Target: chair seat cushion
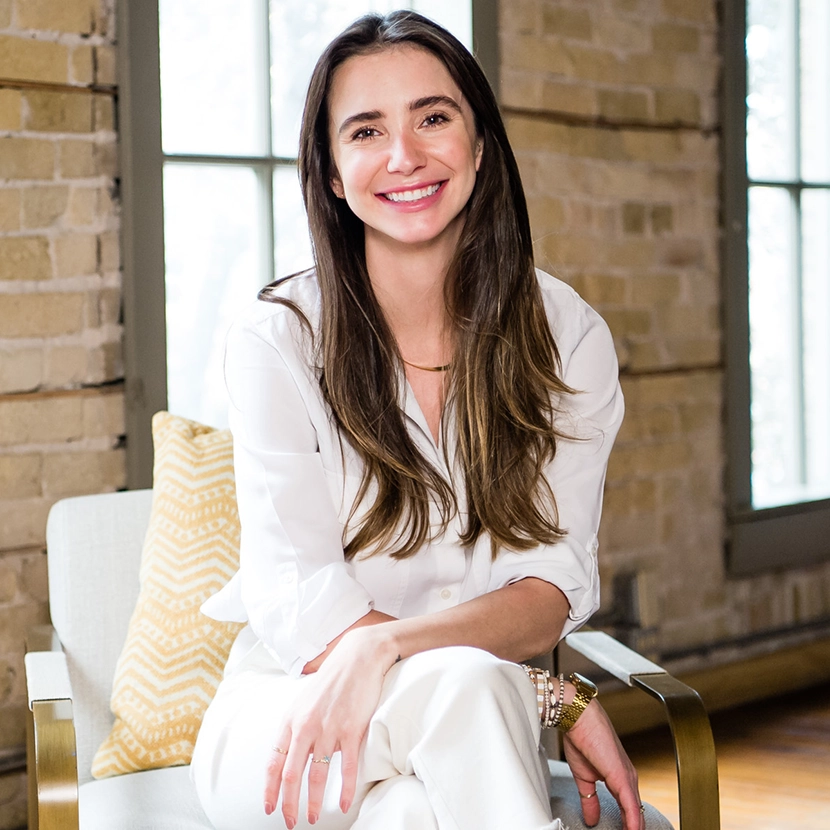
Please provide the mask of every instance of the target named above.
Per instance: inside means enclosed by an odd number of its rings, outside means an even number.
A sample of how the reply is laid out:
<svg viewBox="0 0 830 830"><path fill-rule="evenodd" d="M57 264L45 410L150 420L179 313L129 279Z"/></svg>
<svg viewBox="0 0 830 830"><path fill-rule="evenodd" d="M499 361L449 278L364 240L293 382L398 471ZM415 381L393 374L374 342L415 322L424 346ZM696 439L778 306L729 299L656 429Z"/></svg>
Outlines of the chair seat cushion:
<svg viewBox="0 0 830 830"><path fill-rule="evenodd" d="M574 830L585 827L582 816L579 794L568 766L564 761L549 761L551 776L551 806L553 816L560 818L564 827ZM604 784L598 782L597 793L600 801L601 815L599 823L594 826L594 830L621 830L622 820L618 805ZM647 830L673 830L671 823L658 811L649 804L645 804L645 817Z"/></svg>
<svg viewBox="0 0 830 830"><path fill-rule="evenodd" d="M204 814L189 776L190 766L177 766L127 774L88 782L79 788L80 827L84 830L213 830L212 825Z"/></svg>
<svg viewBox="0 0 830 830"><path fill-rule="evenodd" d="M202 810L189 775L189 765L133 773L86 783L80 787L80 826L85 830L212 830L212 826ZM573 829L583 827L579 795L566 762L550 761L552 814L560 818L565 826ZM622 826L619 810L608 790L601 783L598 787L602 816L595 830L619 830ZM646 826L651 830L672 830L672 825L650 805L646 805Z"/></svg>

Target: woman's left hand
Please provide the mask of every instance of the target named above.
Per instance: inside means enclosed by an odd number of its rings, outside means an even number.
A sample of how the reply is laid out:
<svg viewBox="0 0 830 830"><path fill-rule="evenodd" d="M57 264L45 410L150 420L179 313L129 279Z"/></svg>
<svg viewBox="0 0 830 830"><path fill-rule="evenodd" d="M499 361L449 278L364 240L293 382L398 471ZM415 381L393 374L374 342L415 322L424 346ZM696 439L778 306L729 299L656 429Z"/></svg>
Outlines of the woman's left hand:
<svg viewBox="0 0 830 830"><path fill-rule="evenodd" d="M639 793L637 773L621 744L607 715L597 700L593 700L564 737L565 756L579 790L584 820L589 827L595 826L600 819L600 807L596 792L596 781L603 781L619 805L623 820L623 830L646 830Z"/></svg>
<svg viewBox="0 0 830 830"><path fill-rule="evenodd" d="M287 829L293 830L297 823L302 779L306 766L309 766L307 815L309 823L314 824L319 817L328 775L328 761L338 750L341 754L341 809L345 814L353 803L356 787L359 751L370 721L378 705L385 674L394 661L386 658L382 642L375 630L378 626L368 626L347 632L327 657L317 672L308 678L300 697L287 714L276 737L275 748L267 768L264 798L266 813L274 812L282 791L282 810Z"/></svg>

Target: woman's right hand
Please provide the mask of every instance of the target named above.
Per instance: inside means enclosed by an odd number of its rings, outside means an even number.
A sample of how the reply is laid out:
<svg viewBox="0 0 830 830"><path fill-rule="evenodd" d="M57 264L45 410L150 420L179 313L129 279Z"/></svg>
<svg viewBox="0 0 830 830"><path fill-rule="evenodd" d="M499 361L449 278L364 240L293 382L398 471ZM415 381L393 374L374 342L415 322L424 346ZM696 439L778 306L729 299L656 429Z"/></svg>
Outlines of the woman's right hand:
<svg viewBox="0 0 830 830"><path fill-rule="evenodd" d="M340 751L342 779L340 809L347 813L355 796L359 751L370 721L377 708L385 675L397 656L391 654L391 644L378 625L368 625L347 631L329 652L319 669L304 682L302 692L287 714L279 731L267 770L264 796L265 813L272 814L282 792L282 811L286 827L293 830L297 821L302 778L305 768L309 765L307 818L310 824L317 823L328 776L328 759Z"/></svg>

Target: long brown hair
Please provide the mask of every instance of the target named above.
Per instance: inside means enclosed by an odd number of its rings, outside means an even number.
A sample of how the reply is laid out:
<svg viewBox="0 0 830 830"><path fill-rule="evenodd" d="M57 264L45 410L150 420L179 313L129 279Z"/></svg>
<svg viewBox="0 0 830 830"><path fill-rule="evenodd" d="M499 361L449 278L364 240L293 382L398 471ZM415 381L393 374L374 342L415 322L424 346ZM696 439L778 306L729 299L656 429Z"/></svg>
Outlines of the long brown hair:
<svg viewBox="0 0 830 830"><path fill-rule="evenodd" d="M450 482L422 455L410 436L398 405L402 363L397 345L371 287L365 259L363 224L332 191L328 98L334 73L348 58L400 45L422 47L440 59L472 108L483 154L460 240L446 275L445 303L456 330L455 348L449 382L447 412L453 412L458 435L455 468L463 474L466 499L462 544L471 545L485 532L491 536L493 557L501 547L522 550L561 539L555 500L543 472L557 450L556 401L569 390L559 377L561 366L534 271L529 221L520 176L492 90L475 59L452 34L416 12L400 11L383 16L371 13L359 19L331 42L320 58L310 81L301 130L299 169L321 295L320 386L338 429L365 464L355 509L375 482L376 497L346 546L346 556L385 552L396 558L411 556L443 530L459 508ZM443 524L436 533L430 530L430 503L436 501ZM281 302L277 291L264 290L261 298Z"/></svg>

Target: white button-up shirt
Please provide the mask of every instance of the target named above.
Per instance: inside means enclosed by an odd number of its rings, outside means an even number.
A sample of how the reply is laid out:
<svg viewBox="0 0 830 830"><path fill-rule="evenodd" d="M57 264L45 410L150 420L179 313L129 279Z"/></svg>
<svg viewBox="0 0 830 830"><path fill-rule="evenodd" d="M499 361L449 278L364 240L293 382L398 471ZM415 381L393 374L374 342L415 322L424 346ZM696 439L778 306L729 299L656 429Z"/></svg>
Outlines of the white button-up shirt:
<svg viewBox="0 0 830 830"><path fill-rule="evenodd" d="M548 319L560 353L563 381L578 393L563 397L561 430L575 439L559 439L555 456L545 473L557 500L560 526L568 532L561 541L522 552L502 550L493 561L489 534L483 533L472 548L460 545L465 495L456 488L460 511L443 533L410 558L397 561L383 554L344 559L343 548L366 510L361 504L347 527L363 468L359 457L340 437L320 392L311 343L294 312L283 305L257 300L237 319L228 336L225 365L241 528L240 569L228 585L203 605L203 612L216 619L246 622L287 673L295 676L335 638L373 608L401 619L442 610L530 576L556 584L571 606L562 636L585 622L598 606L597 536L607 460L624 411L612 338L604 321L566 284L537 270ZM401 407L410 436L425 457L453 483L464 479L450 471L455 440L451 417L447 425L447 450L436 444L410 386L401 375ZM285 281L278 290L302 309L317 332L320 298L316 277L311 273Z"/></svg>

